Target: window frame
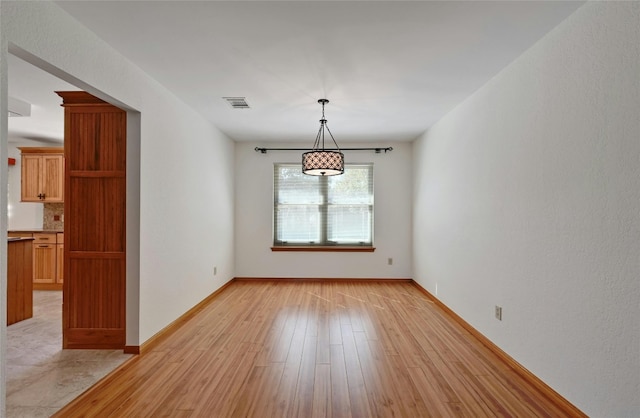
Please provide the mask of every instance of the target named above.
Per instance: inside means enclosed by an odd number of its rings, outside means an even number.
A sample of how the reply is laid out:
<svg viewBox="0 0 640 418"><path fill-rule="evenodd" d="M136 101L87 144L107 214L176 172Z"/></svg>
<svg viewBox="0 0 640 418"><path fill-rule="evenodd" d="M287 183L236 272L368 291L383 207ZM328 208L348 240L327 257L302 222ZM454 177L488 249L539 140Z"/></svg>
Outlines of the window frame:
<svg viewBox="0 0 640 418"><path fill-rule="evenodd" d="M299 167L299 164L289 163L274 163L273 182L273 192L272 196L273 200L272 213L272 251L298 251L371 252L375 251L374 242L374 218L375 206L374 183L374 167L373 163L351 163L345 164L345 172L350 168L361 167L365 167L369 170L368 173L369 178L368 185L370 189L369 192L372 196L371 203L358 205L368 207L368 212L370 216L370 242L348 243L343 243L328 241L329 227L329 207L336 204L329 203L329 189L328 184L332 176L317 176L318 182L319 193L321 197L320 201L317 205L320 218L319 222L320 236L320 240L316 243L311 242L307 243L279 241L276 236L278 231L278 218L277 214L279 205L278 194L280 190L275 182L281 167Z"/></svg>

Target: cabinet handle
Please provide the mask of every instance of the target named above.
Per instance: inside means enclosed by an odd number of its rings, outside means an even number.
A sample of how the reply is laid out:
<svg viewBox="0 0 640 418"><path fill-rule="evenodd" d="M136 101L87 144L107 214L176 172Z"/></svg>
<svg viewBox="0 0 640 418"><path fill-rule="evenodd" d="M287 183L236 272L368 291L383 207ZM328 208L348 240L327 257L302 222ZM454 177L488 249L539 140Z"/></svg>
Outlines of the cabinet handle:
<svg viewBox="0 0 640 418"><path fill-rule="evenodd" d="M45 199L46 194L41 193L38 195L39 199L43 200L44 199Z"/></svg>
<svg viewBox="0 0 640 418"><path fill-rule="evenodd" d="M48 248L51 246L47 245L40 245L37 247L42 248Z"/></svg>

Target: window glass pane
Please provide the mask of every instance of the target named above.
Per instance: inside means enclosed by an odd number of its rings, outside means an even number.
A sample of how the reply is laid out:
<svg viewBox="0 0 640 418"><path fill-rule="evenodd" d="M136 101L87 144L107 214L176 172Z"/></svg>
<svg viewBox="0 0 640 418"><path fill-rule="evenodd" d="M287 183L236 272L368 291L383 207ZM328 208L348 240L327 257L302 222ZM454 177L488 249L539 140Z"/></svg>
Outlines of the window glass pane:
<svg viewBox="0 0 640 418"><path fill-rule="evenodd" d="M370 166L347 166L343 175L335 176L330 177L328 182L329 194L329 204L373 204L372 172Z"/></svg>
<svg viewBox="0 0 640 418"><path fill-rule="evenodd" d="M308 243L313 242L318 243L320 240L320 215L318 206L308 205L283 205L276 208L277 225L276 240L283 241L290 243Z"/></svg>
<svg viewBox="0 0 640 418"><path fill-rule="evenodd" d="M372 240L371 233L371 229L372 219L370 206L346 205L330 205L328 208L328 240L339 243L360 244L358 243L371 244Z"/></svg>
<svg viewBox="0 0 640 418"><path fill-rule="evenodd" d="M293 204L317 204L321 203L322 197L318 185L319 177L309 176L302 173L300 166L278 166L277 175L275 181L277 193L278 203Z"/></svg>

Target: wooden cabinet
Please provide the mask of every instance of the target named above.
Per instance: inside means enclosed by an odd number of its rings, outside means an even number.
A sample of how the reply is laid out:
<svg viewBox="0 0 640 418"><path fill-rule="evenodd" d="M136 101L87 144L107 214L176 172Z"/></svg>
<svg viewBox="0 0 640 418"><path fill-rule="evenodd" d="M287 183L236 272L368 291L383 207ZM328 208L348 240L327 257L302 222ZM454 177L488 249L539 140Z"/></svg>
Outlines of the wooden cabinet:
<svg viewBox="0 0 640 418"><path fill-rule="evenodd" d="M34 284L56 284L56 263L57 257L56 238L56 234L40 233L36 233L32 236L34 237L33 247L33 280Z"/></svg>
<svg viewBox="0 0 640 418"><path fill-rule="evenodd" d="M125 348L126 304L126 155L127 113L83 91L56 92L62 97L65 114L65 155L67 167L65 174L66 195L64 211L66 219L64 228L71 233L66 237L64 290L63 295L63 348L120 349Z"/></svg>
<svg viewBox="0 0 640 418"><path fill-rule="evenodd" d="M39 290L61 290L63 281L64 253L64 233L33 233L33 279L34 289Z"/></svg>
<svg viewBox="0 0 640 418"><path fill-rule="evenodd" d="M26 237L33 238L33 244L29 243L32 247L32 260L30 270L32 274L33 289L38 290L62 290L64 275L64 233L60 232L26 232L8 231L8 237Z"/></svg>
<svg viewBox="0 0 640 418"><path fill-rule="evenodd" d="M58 147L54 148L32 147L20 147L22 156L21 165L21 201L26 202L64 202L64 153L63 148Z"/></svg>

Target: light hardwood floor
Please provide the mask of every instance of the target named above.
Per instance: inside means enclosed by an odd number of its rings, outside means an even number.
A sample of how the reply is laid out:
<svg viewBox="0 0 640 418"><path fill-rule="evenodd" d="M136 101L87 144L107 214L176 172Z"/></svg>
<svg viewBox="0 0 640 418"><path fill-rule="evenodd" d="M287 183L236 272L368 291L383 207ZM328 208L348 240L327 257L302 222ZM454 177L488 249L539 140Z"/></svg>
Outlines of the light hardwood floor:
<svg viewBox="0 0 640 418"><path fill-rule="evenodd" d="M388 282L236 281L168 337L155 342L145 353L129 361L102 381L97 387L61 410L55 417L419 417L561 417L566 415L509 368L409 282Z"/></svg>

